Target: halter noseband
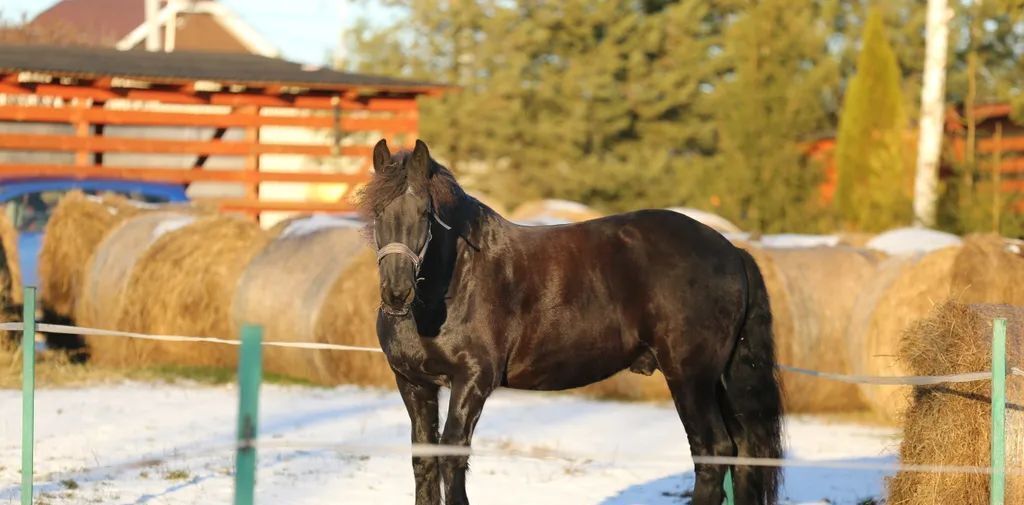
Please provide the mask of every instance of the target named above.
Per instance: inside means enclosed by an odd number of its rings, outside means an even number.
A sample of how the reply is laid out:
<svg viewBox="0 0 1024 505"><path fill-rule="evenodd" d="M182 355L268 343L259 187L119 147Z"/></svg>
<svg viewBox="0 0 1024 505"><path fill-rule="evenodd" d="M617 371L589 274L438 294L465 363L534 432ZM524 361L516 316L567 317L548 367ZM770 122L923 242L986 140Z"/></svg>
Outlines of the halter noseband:
<svg viewBox="0 0 1024 505"><path fill-rule="evenodd" d="M378 249L376 255L378 264L388 255L398 254L407 257L412 261L417 272L419 271L432 237L430 223L428 222L424 244L418 253L413 251L412 249L402 242L391 242L383 246L379 246L379 241L376 234L376 228L374 231L374 242ZM439 218L435 212L431 211L430 214L431 218L447 230L451 230L451 227Z"/></svg>

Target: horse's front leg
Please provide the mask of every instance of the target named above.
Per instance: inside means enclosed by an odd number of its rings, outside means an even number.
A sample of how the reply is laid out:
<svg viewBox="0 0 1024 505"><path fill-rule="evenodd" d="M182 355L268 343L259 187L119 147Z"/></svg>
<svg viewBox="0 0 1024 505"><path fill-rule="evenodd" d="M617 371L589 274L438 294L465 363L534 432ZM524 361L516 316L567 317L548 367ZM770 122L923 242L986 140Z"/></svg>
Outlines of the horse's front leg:
<svg viewBox="0 0 1024 505"><path fill-rule="evenodd" d="M496 380L489 374L477 371L462 379L452 381L449 409L441 439L441 444L469 447L473 432L487 398L496 387ZM466 475L469 460L469 456L446 456L441 458L442 473L447 505L468 505L469 501L466 492Z"/></svg>
<svg viewBox="0 0 1024 505"><path fill-rule="evenodd" d="M398 388L408 411L412 424L411 437L413 444L437 444L439 424L438 417L438 387L432 384L424 385L411 382L396 373ZM412 460L415 482L416 505L441 505L440 485L441 481L437 458L413 456Z"/></svg>

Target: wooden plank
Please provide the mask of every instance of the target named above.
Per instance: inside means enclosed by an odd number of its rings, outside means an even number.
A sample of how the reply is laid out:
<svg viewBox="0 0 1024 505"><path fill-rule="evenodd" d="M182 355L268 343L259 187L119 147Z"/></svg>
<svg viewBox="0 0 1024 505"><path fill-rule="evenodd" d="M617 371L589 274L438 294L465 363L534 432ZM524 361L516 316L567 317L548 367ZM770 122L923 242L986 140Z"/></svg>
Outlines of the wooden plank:
<svg viewBox="0 0 1024 505"><path fill-rule="evenodd" d="M228 199L218 201L219 208L224 211L235 211L253 213L272 211L291 212L350 212L356 210L356 205L346 200L335 202L286 201L276 201L245 199Z"/></svg>
<svg viewBox="0 0 1024 505"><path fill-rule="evenodd" d="M234 113L226 114L185 113L94 108L82 112L83 118L93 124L144 126L188 126L225 128L259 126L286 126L312 128L334 128L334 119L328 116L256 116ZM0 121L23 121L57 123L69 123L79 120L78 111L70 107L55 107L0 105ZM417 118L407 115L388 118L360 118L342 117L342 128L347 131L375 131L405 133L417 133Z"/></svg>
<svg viewBox="0 0 1024 505"><path fill-rule="evenodd" d="M1004 159L1000 165L1001 167L1001 171L1005 173L1019 173L1024 172L1024 157L1017 158Z"/></svg>
<svg viewBox="0 0 1024 505"><path fill-rule="evenodd" d="M1001 149L1005 154L1013 151L1024 151L1024 136L1010 136L1001 138ZM996 149L996 143L995 139L989 138L984 139L979 139L978 144L978 152L983 152L987 153L992 152Z"/></svg>
<svg viewBox="0 0 1024 505"><path fill-rule="evenodd" d="M91 136L91 126L89 122L81 118L82 114L78 113L79 119L73 123L75 130L75 137L80 140L88 140ZM83 148L75 150L75 165L80 166L85 166L92 163L92 157L93 153ZM80 111L90 108L83 102L79 102L78 104L71 106Z"/></svg>
<svg viewBox="0 0 1024 505"><path fill-rule="evenodd" d="M302 172L277 172L271 171L251 172L240 170L196 170L169 168L89 166L81 167L70 165L46 164L0 164L0 178L60 178L85 179L94 178L184 184L200 181L213 182L245 183L252 184L264 182L351 184L356 184L370 180L369 172L354 174Z"/></svg>
<svg viewBox="0 0 1024 505"><path fill-rule="evenodd" d="M250 154L245 157L244 167L243 169L251 174L257 174L260 170L260 155L256 154ZM260 141L260 131L258 127L252 126L245 128L244 136L244 140L249 143L258 144ZM246 198L257 200L259 199L259 184L251 184L246 186L245 191ZM239 114L255 117L259 116L259 107L249 106L245 106L238 109Z"/></svg>
<svg viewBox="0 0 1024 505"><path fill-rule="evenodd" d="M1018 193L1024 193L1024 179L1018 179L1016 180L1004 180L1000 185L1003 192Z"/></svg>
<svg viewBox="0 0 1024 505"><path fill-rule="evenodd" d="M94 137L82 138L71 135L4 134L0 136L0 149L39 151L76 151L83 150L92 152L175 153L240 156L251 154L293 154L315 156L332 156L332 147L323 145L275 144L259 144L247 142L220 142L161 140L114 137ZM358 156L371 156L373 146L342 146L341 155Z"/></svg>

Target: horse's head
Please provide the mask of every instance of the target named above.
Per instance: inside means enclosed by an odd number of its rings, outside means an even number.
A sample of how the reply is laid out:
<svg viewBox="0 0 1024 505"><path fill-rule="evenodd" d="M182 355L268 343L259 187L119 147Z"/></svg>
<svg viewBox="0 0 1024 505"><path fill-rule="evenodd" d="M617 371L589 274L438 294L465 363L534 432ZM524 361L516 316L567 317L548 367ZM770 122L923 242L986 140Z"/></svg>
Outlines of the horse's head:
<svg viewBox="0 0 1024 505"><path fill-rule="evenodd" d="M443 224L436 214L436 207L430 191L430 180L436 171L435 163L431 158L426 145L418 139L412 153L402 153L392 156L383 138L374 148L373 159L375 173L369 209L372 214L372 230L379 268L382 309L393 316L406 316L416 296L417 282L423 262L432 239L432 220Z"/></svg>

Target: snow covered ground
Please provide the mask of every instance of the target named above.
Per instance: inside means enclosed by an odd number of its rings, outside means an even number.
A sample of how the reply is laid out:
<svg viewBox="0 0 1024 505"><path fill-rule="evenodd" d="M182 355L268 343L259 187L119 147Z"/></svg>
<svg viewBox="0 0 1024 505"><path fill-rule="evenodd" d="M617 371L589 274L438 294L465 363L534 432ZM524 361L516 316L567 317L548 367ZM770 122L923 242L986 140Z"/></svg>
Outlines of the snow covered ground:
<svg viewBox="0 0 1024 505"><path fill-rule="evenodd" d="M70 389L45 389L37 392L36 462L37 492L46 504L226 504L231 502L236 393L234 387L131 383ZM509 449L538 455L534 458L473 457L468 491L475 504L530 504L655 505L687 503L680 496L691 487L693 476L682 427L670 406L594 401L574 396L501 390L490 399L478 428L474 446L481 449ZM348 387L325 389L268 385L261 392L261 433L269 442L259 453L257 502L263 504L411 504L413 483L408 457L395 454L351 455L323 444L381 445L396 448L408 444L408 419L397 393ZM787 425L789 458L866 463L894 463L897 433L893 430L827 423L809 418L790 418ZM885 472L798 468L786 470L786 503L856 504L861 499L881 495ZM4 389L0 398L0 504L17 503L20 458L20 394ZM572 460L544 457L556 451L601 456Z"/></svg>

